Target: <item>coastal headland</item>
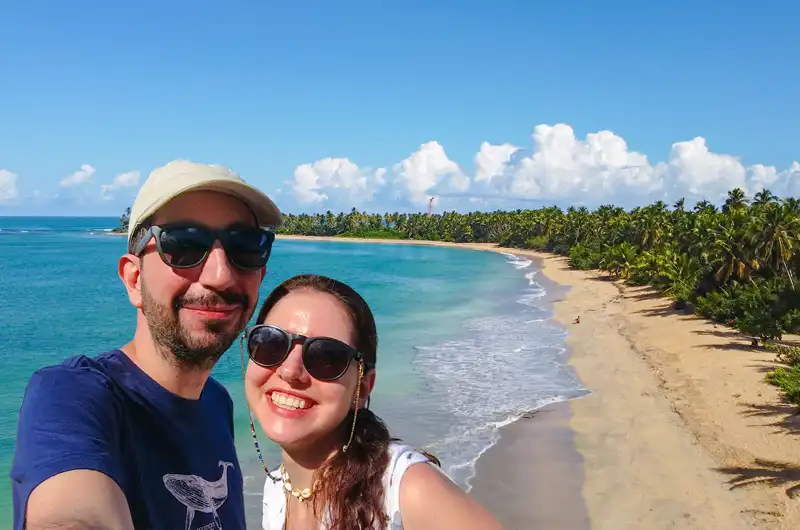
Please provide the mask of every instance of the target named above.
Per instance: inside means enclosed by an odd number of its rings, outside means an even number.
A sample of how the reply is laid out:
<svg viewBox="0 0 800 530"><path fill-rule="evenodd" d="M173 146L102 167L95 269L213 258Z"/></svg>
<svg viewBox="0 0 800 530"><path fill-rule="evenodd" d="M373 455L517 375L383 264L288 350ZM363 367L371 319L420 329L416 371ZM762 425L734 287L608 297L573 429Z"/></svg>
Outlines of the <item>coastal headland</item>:
<svg viewBox="0 0 800 530"><path fill-rule="evenodd" d="M568 289L565 295L553 300L554 318L569 331L570 364L591 395L571 401L549 405L503 428L499 443L481 455L471 492L499 516L509 529L526 528L663 530L668 529L753 529L784 530L800 528L800 499L791 496L800 490L800 417L793 406L784 403L777 388L764 382L764 374L775 367L774 353L752 345L750 339L733 330L677 309L651 287L631 287L612 280L602 272L570 270L565 258L545 253L480 244L372 240L278 235L278 239L326 240L400 244L440 245L529 256L548 279Z"/></svg>

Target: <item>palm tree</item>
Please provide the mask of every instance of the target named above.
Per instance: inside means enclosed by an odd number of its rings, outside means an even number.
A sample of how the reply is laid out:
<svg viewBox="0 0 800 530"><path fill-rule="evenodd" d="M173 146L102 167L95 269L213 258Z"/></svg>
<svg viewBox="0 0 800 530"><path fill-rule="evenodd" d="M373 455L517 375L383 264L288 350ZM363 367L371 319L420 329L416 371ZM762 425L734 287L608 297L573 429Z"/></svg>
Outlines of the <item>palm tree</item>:
<svg viewBox="0 0 800 530"><path fill-rule="evenodd" d="M764 262L770 264L774 270L782 268L788 279L793 290L794 286L793 275L787 264L792 259L798 236L798 224L800 220L787 206L769 202L765 213L763 217L757 225L757 228L752 235L756 251Z"/></svg>
<svg viewBox="0 0 800 530"><path fill-rule="evenodd" d="M756 193L753 200L753 206L762 206L773 202L777 202L778 197L773 194L770 190L766 189L762 189L761 191Z"/></svg>
<svg viewBox="0 0 800 530"><path fill-rule="evenodd" d="M723 206L722 210L724 213L728 213L733 210L746 206L748 202L744 191L739 188L736 188L728 192L728 196Z"/></svg>

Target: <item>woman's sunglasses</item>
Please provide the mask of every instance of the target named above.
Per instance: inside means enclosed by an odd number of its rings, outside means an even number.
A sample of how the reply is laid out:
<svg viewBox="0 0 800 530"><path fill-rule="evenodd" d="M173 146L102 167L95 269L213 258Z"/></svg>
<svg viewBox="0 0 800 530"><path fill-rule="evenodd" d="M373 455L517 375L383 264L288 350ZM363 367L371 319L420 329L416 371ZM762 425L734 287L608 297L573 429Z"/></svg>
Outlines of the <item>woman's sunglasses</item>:
<svg viewBox="0 0 800 530"><path fill-rule="evenodd" d="M219 240L230 263L237 268L244 270L256 270L266 266L275 237L274 233L260 228L252 227L238 227L216 230L200 226L175 225L165 226L154 225L149 228L134 250L134 254L138 256L142 253L152 236L155 240L157 250L163 262L173 268L182 269L191 268L202 264L209 254L216 240Z"/></svg>
<svg viewBox="0 0 800 530"><path fill-rule="evenodd" d="M313 378L324 381L331 381L339 379L346 371L353 360L364 362L365 368L371 368L372 364L367 362L359 352L347 344L334 338L324 337L307 337L290 333L276 326L268 325L254 325L246 329L244 338L247 342L248 357L256 364L263 367L275 367L284 362L294 345L302 343L302 358L305 369Z"/></svg>

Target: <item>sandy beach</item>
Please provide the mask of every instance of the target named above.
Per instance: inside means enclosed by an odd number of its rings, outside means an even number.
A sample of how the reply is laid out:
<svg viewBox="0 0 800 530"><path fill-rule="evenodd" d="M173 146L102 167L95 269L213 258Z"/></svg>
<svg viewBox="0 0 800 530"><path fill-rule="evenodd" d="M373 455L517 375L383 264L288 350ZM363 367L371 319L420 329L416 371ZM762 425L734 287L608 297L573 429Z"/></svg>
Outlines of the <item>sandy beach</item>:
<svg viewBox="0 0 800 530"><path fill-rule="evenodd" d="M749 341L731 330L676 310L648 288L630 288L609 280L600 273L570 270L563 258L540 253L498 248L492 245L445 243L441 245L511 253L533 257L551 281L569 288L568 293L554 304L555 318L569 330L570 364L592 395L544 409L503 429L499 443L480 457L472 493L496 513L510 529L527 528L660 530L665 529L755 529L784 530L800 528L800 498L790 498L790 492L800 490L800 416L781 402L775 388L763 383L764 372L772 366L770 353L749 347ZM370 241L383 243L440 244L414 241Z"/></svg>
<svg viewBox="0 0 800 530"><path fill-rule="evenodd" d="M729 329L670 308L670 301L659 297L649 288L627 288L596 272L570 271L564 258L529 253L542 259L543 273L557 283L571 287L565 300L555 304L555 317L570 330L571 363L592 395L570 402L575 445L584 460L583 496L593 528L660 529L664 528L785 529L800 527L800 503L786 492L800 481L800 423L791 408L782 404L775 388L763 383L764 371L771 367L772 354L749 347L749 341ZM767 480L747 487L735 487L754 479ZM571 323L579 315L581 324Z"/></svg>

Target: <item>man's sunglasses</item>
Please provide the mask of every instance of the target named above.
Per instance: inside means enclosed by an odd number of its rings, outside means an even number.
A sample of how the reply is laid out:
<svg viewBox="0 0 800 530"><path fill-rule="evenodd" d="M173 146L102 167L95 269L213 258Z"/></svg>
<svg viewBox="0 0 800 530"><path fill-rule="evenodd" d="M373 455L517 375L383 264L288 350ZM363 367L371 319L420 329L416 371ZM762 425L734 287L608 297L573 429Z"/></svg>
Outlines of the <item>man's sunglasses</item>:
<svg viewBox="0 0 800 530"><path fill-rule="evenodd" d="M290 333L276 326L268 325L255 325L246 328L244 338L247 342L247 349L249 357L254 363L260 366L269 368L277 366L284 362L294 345L302 343L302 358L305 369L314 378L323 381L331 381L336 380L343 376L353 360L364 362L365 368L371 368L372 364L367 362L359 352L347 344L334 338L324 337L307 337Z"/></svg>
<svg viewBox="0 0 800 530"><path fill-rule="evenodd" d="M200 226L175 225L165 226L152 225L134 249L134 254L140 256L152 236L155 240L156 248L163 262L172 268L181 269L191 268L202 264L209 254L216 240L219 240L230 263L237 268L244 270L256 270L265 266L269 258L275 236L273 232L254 227L239 227L216 230Z"/></svg>

